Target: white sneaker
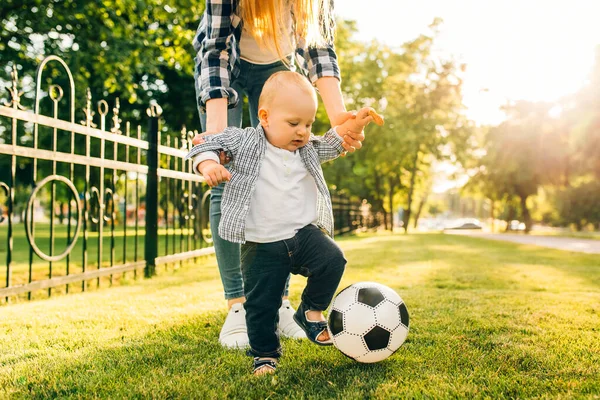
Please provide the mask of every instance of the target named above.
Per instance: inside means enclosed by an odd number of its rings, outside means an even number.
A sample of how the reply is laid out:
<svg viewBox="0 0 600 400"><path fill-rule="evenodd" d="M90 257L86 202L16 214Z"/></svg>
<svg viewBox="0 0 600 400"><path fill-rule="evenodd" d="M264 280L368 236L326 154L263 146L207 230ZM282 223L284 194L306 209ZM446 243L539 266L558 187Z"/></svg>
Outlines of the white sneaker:
<svg viewBox="0 0 600 400"><path fill-rule="evenodd" d="M229 311L220 333L219 338L219 343L224 347L236 349L242 349L249 346L249 341L245 317L246 313L242 303L234 303Z"/></svg>
<svg viewBox="0 0 600 400"><path fill-rule="evenodd" d="M289 300L285 299L287 300L283 300L282 305L279 310L279 322L278 331L281 336L298 339L302 339L306 338L306 334L294 320L293 317L295 310L291 305Z"/></svg>

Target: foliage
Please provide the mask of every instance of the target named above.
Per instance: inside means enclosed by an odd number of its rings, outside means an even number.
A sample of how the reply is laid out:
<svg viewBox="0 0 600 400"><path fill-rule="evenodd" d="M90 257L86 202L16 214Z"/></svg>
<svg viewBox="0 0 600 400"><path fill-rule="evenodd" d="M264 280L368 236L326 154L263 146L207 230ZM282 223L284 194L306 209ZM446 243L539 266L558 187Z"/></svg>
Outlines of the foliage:
<svg viewBox="0 0 600 400"><path fill-rule="evenodd" d="M109 0L88 3L77 1L6 0L1 10L0 49L0 82L7 82L12 64L16 65L22 77L32 72L44 56L52 54L62 57L73 72L76 89L76 121L83 119L81 108L85 105L85 88L90 87L93 102L106 98L111 108L120 97L122 119L134 123L142 119L144 110L153 98L164 108L165 133L177 136L182 124L192 129L199 128L193 81L193 53L191 42L204 8L204 2L151 0ZM325 173L330 184L338 190L367 200L379 211L394 212L400 202L409 218L413 199L426 199L431 180L430 165L437 159L459 159L471 133L469 122L462 116L461 75L463 67L450 60L441 60L430 52L442 21L435 20L428 32L394 50L376 41L365 43L355 40L356 26L354 22L340 21L337 28L336 48L342 73L342 89L349 109L357 109L365 105L372 106L386 115L386 125L382 128L372 125L367 130L368 139L363 150L327 166ZM56 64L49 64L43 84L44 91L51 81L67 88L65 75ZM26 106L32 103L34 86L30 76L23 80ZM322 106L315 124L315 132L323 132L329 125ZM51 102L42 99L42 112L49 113ZM71 118L62 110L61 118ZM39 146L50 146L46 139Z"/></svg>
<svg viewBox="0 0 600 400"><path fill-rule="evenodd" d="M557 200L557 208L562 218L561 222L565 225L573 224L578 231L582 230L588 223L600 228L600 201L598 201L600 192L600 183L596 181L592 181L573 187L569 187L561 192Z"/></svg>
<svg viewBox="0 0 600 400"><path fill-rule="evenodd" d="M470 190L481 193L493 201L505 202L506 218L511 219L520 214L529 228L532 222L529 209L532 205L537 208L534 213L538 220L549 223L573 224L579 229L587 223L597 224L600 219L600 210L594 205L600 197L600 186L590 181L600 177L600 94L597 89L600 84L600 46L596 64L591 72L589 82L576 94L566 97L557 103L545 103L517 102L506 108L508 119L498 126L490 129L484 140L484 156L479 158L479 165L469 184ZM519 205L514 204L515 197L519 200Z"/></svg>
<svg viewBox="0 0 600 400"><path fill-rule="evenodd" d="M73 73L76 87L76 100L81 108L85 105L85 88L91 88L94 101L106 99L112 107L115 97L121 98L122 115L130 119L140 116L139 110L144 110L152 98L164 107L166 122L177 130L184 124L197 120L194 89L191 79L193 68L191 42L204 8L204 1L177 0L166 2L162 0L105 0L101 2L22 0L4 0L0 13L0 66L5 67L0 73L0 79L8 80L11 65L15 64L22 74L33 72L43 57L53 54L63 58ZM47 76L66 89L67 85L64 74L53 65L48 66L52 68ZM31 99L33 89L30 84L26 95Z"/></svg>
<svg viewBox="0 0 600 400"><path fill-rule="evenodd" d="M419 197L426 198L426 191L430 184L430 168L434 159L453 158L466 147L471 131L462 114L461 80L460 75L462 67L451 61L440 60L432 56L431 51L441 21L437 20L431 25L431 35L421 35L396 50L375 42L365 43L347 41L353 32L354 25L339 24L337 49L341 65L344 95L350 108L359 108L365 105L371 106L379 110L385 115L386 123L384 127L370 126L367 130L367 139L362 150L328 166L325 172L329 182L333 184L340 190L345 190L367 199L377 209L393 213L395 209L394 199L401 193L403 207L410 210L419 190L423 192ZM410 218L410 212L405 212L406 219Z"/></svg>

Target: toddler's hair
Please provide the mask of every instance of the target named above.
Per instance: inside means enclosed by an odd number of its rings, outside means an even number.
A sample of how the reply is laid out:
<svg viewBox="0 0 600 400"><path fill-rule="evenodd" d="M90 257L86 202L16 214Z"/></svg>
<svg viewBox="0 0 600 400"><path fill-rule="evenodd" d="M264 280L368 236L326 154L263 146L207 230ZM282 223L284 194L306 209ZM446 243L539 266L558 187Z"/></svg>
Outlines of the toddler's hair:
<svg viewBox="0 0 600 400"><path fill-rule="evenodd" d="M264 84L259 100L259 107L270 105L273 99L278 92L284 90L291 85L300 87L313 97L316 103L317 99L315 90L307 78L297 72L287 71L279 71L270 76Z"/></svg>

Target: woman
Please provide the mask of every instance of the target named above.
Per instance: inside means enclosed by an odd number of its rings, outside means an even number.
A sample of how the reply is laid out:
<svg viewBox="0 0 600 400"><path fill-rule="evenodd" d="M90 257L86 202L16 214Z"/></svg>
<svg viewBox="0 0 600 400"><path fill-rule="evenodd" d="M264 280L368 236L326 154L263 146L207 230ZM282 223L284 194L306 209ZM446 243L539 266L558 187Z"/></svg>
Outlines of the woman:
<svg viewBox="0 0 600 400"><path fill-rule="evenodd" d="M331 125L336 126L354 116L345 109L340 87L340 75L336 54L333 48L333 34L335 26L331 3L327 0L207 0L205 12L193 43L196 52L195 63L195 86L203 134L194 138L194 144L200 143L203 135L218 133L228 126L242 127L242 96L247 95L252 126L258 126L258 100L264 83L273 73L283 70L295 69L295 63L317 88L321 96ZM212 189L210 208L210 221L218 265L229 309L228 314L218 339L224 347L247 347L248 341L243 303L245 301L240 266L240 245L222 240L217 233L221 214L220 208L223 184ZM294 310L287 299L288 289L287 285L279 313L279 333L285 336L298 338L305 337L304 332L293 321ZM357 132L348 132L344 139L344 148L351 152L362 146L363 135L360 127Z"/></svg>

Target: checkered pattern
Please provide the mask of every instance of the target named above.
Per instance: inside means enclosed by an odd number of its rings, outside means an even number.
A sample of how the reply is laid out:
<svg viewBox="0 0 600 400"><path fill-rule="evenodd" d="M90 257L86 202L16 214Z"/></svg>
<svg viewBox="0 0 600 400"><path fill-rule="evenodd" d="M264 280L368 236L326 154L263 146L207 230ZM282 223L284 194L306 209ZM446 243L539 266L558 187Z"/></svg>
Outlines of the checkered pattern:
<svg viewBox="0 0 600 400"><path fill-rule="evenodd" d="M232 159L229 169L232 175L231 180L225 186L221 206L221 221L218 229L220 237L231 242L245 243L245 225L251 199L258 177L260 168L266 149L266 138L260 125L256 128L249 128L243 129L232 127L226 128L222 133L206 136L206 142L193 147L185 159L191 158L203 152L212 151L218 154L223 149ZM316 136L312 135L308 144L299 149L301 158L308 171L313 177L318 188L317 215L317 225L333 237L334 226L331 201L320 164L336 158L344 151L341 138L332 128L323 136Z"/></svg>
<svg viewBox="0 0 600 400"><path fill-rule="evenodd" d="M229 107L234 107L238 101L238 94L230 86L232 80L239 75L240 68L239 45L242 32L242 21L236 13L239 2L235 0L206 0L206 9L193 41L193 46L196 52L195 63L195 83L198 106L201 110L205 110L206 101L216 98L228 98ZM341 79L336 53L331 45L324 48L308 48L303 38L296 37L296 61L303 73L314 83L320 78L328 76ZM293 27L296 21L292 12ZM328 16L332 21L334 16Z"/></svg>

